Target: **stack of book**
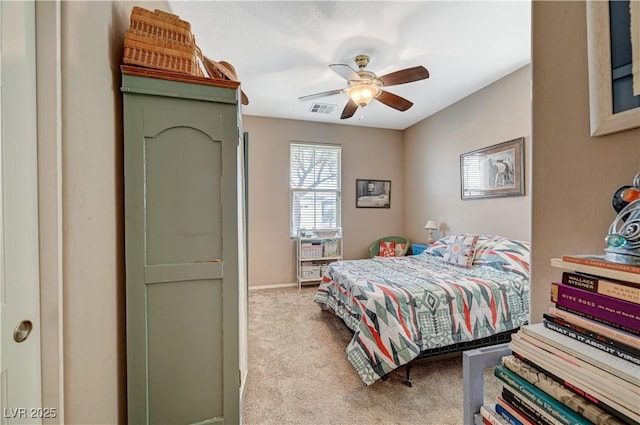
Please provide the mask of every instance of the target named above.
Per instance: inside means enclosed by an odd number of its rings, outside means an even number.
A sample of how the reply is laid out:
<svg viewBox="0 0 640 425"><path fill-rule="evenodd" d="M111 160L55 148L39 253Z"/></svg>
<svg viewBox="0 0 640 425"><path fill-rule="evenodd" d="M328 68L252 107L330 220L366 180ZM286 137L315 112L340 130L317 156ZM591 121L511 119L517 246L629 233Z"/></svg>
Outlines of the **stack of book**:
<svg viewBox="0 0 640 425"><path fill-rule="evenodd" d="M552 266L563 269L560 280L551 284L551 306L540 323L524 326L513 336L509 347L513 354L503 357L500 365L494 369L494 374L502 381L503 389L495 404L482 406L480 414L476 416L476 423L499 425L509 424L520 425L536 424L541 425L597 425L640 424L640 266L608 262L601 256L566 255L559 259L551 259Z"/></svg>

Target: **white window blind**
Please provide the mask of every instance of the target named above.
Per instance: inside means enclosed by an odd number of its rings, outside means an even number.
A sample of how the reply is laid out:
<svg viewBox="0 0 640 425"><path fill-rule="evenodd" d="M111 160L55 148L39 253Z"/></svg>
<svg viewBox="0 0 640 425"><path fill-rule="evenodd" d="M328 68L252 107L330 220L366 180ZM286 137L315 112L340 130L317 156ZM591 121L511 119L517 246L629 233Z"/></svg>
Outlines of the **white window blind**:
<svg viewBox="0 0 640 425"><path fill-rule="evenodd" d="M331 229L341 226L341 147L336 145L291 142L290 150L290 236L296 237L299 228L312 229Z"/></svg>

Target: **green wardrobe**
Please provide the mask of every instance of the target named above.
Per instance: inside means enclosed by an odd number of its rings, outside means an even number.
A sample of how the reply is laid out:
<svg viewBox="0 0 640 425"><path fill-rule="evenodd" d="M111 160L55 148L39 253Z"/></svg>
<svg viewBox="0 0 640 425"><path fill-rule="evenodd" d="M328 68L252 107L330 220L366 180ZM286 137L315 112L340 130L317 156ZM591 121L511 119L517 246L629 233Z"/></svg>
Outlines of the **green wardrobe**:
<svg viewBox="0 0 640 425"><path fill-rule="evenodd" d="M122 83L124 116L126 303L128 424L239 424L241 420L241 390L246 372L246 265L244 203L244 145L237 83L185 77L133 67L122 66Z"/></svg>

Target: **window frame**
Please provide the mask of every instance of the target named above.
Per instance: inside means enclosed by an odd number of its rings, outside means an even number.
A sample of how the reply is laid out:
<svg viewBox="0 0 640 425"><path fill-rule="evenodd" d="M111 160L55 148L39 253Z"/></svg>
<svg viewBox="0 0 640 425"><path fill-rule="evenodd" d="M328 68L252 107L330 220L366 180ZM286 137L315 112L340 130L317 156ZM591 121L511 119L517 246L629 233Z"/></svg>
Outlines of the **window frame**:
<svg viewBox="0 0 640 425"><path fill-rule="evenodd" d="M315 227L320 229L341 228L342 202L342 145L330 143L308 142L293 140L289 144L289 213L289 235L291 239L297 238L298 229L295 225L294 221L294 201L296 193L320 193L324 192L335 193L335 210L331 209L335 214L335 224L329 227L325 226ZM322 149L336 152L338 156L337 163L337 179L336 188L328 188L324 187L318 188L306 188L294 187L292 177L294 169L292 160L294 147L298 147L301 152L308 148L307 152L311 151L315 155ZM313 207L317 214L318 207L324 215L326 205L318 204L318 200L313 199Z"/></svg>

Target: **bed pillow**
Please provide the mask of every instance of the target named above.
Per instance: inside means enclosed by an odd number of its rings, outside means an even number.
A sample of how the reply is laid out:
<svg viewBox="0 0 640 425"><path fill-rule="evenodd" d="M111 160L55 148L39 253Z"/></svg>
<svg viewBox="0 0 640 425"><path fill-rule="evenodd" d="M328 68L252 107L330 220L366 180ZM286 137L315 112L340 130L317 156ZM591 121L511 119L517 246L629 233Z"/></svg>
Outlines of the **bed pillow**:
<svg viewBox="0 0 640 425"><path fill-rule="evenodd" d="M403 252L404 252L407 245L406 243L400 243L398 241L395 245L394 252L396 257L398 257L403 256Z"/></svg>
<svg viewBox="0 0 640 425"><path fill-rule="evenodd" d="M474 259L474 263L475 265L476 259L480 258L486 253L492 250L495 246L500 241L505 238L499 236L489 235L480 235L476 244L476 247Z"/></svg>
<svg viewBox="0 0 640 425"><path fill-rule="evenodd" d="M456 235L450 235L444 237L437 240L432 244L428 245L424 252L430 255L439 257L443 257L445 251L446 251L448 244L452 239Z"/></svg>
<svg viewBox="0 0 640 425"><path fill-rule="evenodd" d="M497 236L489 236L486 241L479 241L474 260L472 265L486 266L505 271L516 273L525 277L529 277L530 246L529 242Z"/></svg>
<svg viewBox="0 0 640 425"><path fill-rule="evenodd" d="M462 235L454 235L447 245L447 247L443 255L443 260L447 263L461 267L468 268L472 266L478 235L460 234Z"/></svg>
<svg viewBox="0 0 640 425"><path fill-rule="evenodd" d="M379 244L379 251L378 256L385 257L392 257L396 256L395 253L395 242L391 241L380 241Z"/></svg>

